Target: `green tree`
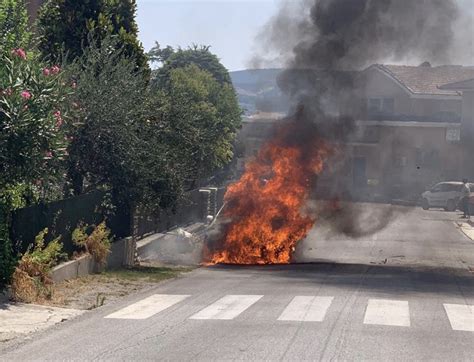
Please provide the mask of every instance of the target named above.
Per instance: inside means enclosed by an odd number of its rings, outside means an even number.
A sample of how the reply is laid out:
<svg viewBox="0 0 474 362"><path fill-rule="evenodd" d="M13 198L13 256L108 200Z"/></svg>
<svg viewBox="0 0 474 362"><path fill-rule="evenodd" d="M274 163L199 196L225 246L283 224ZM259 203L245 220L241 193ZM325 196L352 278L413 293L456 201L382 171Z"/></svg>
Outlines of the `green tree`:
<svg viewBox="0 0 474 362"><path fill-rule="evenodd" d="M137 10L136 1L134 0L108 0L107 5L107 17L110 21L109 28L111 33L119 35L123 49L125 55L136 60L137 65L142 69L146 69L148 72L148 59L138 38L138 27L135 19Z"/></svg>
<svg viewBox="0 0 474 362"><path fill-rule="evenodd" d="M74 138L69 149L69 173L75 194L84 192L88 189L104 188L111 191L114 197L114 202L127 206L141 204L153 204L162 206L175 199L174 195L179 193L179 186L173 180L172 168L168 167L166 161L168 152L164 148L159 135L162 131L155 115L159 114L155 99L143 85L146 75L136 71L134 61L125 55L123 49L116 50L118 39L109 37L99 44L92 44L84 53L69 69L69 74L76 78L77 86L73 101L79 105L81 121L74 131Z"/></svg>
<svg viewBox="0 0 474 362"><path fill-rule="evenodd" d="M49 0L41 9L38 17L39 47L44 57L49 58L58 63L65 53L69 59L73 60L82 55L83 51L91 42L90 32L94 33L96 40L104 39L108 34L119 35L120 44L128 56L134 59L137 67L141 69L148 69L147 58L138 39L138 28L135 20L136 8L136 0L86 0L82 1L70 0Z"/></svg>
<svg viewBox="0 0 474 362"><path fill-rule="evenodd" d="M164 141L172 152L173 163L180 166L180 177L189 184L212 175L217 170L225 166L232 158L233 143L236 132L240 125L241 113L233 87L226 82L222 83L215 79L212 74L205 70L201 69L194 64L170 70L168 87L161 91L164 101L161 109L164 128Z"/></svg>
<svg viewBox="0 0 474 362"><path fill-rule="evenodd" d="M28 31L28 16L24 0L0 0L0 53L10 52L13 49L26 47L32 34Z"/></svg>
<svg viewBox="0 0 474 362"><path fill-rule="evenodd" d="M154 85L158 88L164 88L169 86L170 78L170 74L173 69L182 68L192 64L208 72L221 84L226 84L231 85L231 79L227 70L220 62L217 56L211 52L209 46L200 46L194 45L186 49L179 49L175 50L169 46L161 50L159 43L155 43L155 47L150 50L149 55L151 61L161 63L161 67L154 71L152 77Z"/></svg>

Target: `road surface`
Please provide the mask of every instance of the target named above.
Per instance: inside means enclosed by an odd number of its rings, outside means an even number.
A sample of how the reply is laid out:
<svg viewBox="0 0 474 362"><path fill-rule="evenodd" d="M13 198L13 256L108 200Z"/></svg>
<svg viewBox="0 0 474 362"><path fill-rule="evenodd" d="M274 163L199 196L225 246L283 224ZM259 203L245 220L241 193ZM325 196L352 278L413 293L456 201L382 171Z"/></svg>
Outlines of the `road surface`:
<svg viewBox="0 0 474 362"><path fill-rule="evenodd" d="M218 266L198 269L186 276L161 284L145 293L130 296L117 303L105 306L48 330L32 336L30 340L0 348L0 360L229 360L472 360L474 352L474 275L469 268L474 266L474 242L463 235L453 222L459 214L397 207L397 213L386 228L373 234L353 238L330 232L328 225L318 224L305 242L300 245L297 254L302 261L315 263L293 265L256 267ZM385 207L368 205L373 210Z"/></svg>

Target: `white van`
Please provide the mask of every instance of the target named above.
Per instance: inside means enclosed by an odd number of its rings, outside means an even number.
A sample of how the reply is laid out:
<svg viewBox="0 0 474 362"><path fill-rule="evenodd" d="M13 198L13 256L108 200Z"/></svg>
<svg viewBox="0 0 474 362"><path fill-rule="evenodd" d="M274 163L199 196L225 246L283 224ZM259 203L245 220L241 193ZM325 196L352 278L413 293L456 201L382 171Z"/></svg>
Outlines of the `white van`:
<svg viewBox="0 0 474 362"><path fill-rule="evenodd" d="M441 182L432 187L430 190L426 191L422 194L422 208L426 210L432 207L439 208L443 208L447 211L455 211L458 207L459 202L461 195L461 191L463 184L462 182ZM474 189L474 184L469 184L472 193Z"/></svg>

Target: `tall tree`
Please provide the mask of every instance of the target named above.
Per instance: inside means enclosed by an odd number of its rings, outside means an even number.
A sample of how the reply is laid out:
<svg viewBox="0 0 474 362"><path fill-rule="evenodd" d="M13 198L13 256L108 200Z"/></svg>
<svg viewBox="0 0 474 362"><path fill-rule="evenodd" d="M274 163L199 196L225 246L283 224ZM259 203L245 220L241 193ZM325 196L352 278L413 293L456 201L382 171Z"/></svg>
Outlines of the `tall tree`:
<svg viewBox="0 0 474 362"><path fill-rule="evenodd" d="M194 46L184 49L175 50L169 46L162 49L157 42L155 47L148 53L150 60L161 65L158 69L154 70L152 76L152 88L162 97L164 106L160 108L166 137L164 141L173 152L174 163L180 165L181 176L189 187L194 185L196 181L207 178L227 165L233 157L233 144L241 119L241 110L228 71L220 62L217 56L211 52L209 46Z"/></svg>
<svg viewBox="0 0 474 362"><path fill-rule="evenodd" d="M193 185L195 181L206 178L229 163L233 156L233 143L236 132L240 125L241 113L233 87L227 83L221 84L208 71L200 69L197 65L193 64L174 69L170 72L169 86L163 92L164 105L162 109L163 130L165 136L163 140L171 151L174 164L179 166L181 176L188 187Z"/></svg>
<svg viewBox="0 0 474 362"><path fill-rule="evenodd" d="M41 8L38 19L38 29L40 37L39 47L44 57L49 58L58 62L65 53L72 61L82 55L83 49L90 45L91 39L90 33L100 40L110 34L118 36L127 55L134 59L138 68L148 70L147 59L141 44L138 39L138 28L135 20L136 12L136 0L50 0Z"/></svg>
<svg viewBox="0 0 474 362"><path fill-rule="evenodd" d="M154 98L149 96L148 89L143 87L145 74L135 71L134 62L124 54L124 49L114 50L118 47L116 37L107 37L100 43L91 44L85 51L84 55L68 67L68 71L77 81L73 102L78 104L81 122L77 124L74 133L74 138L69 149L69 175L73 184L74 193L78 194L88 190L82 186L86 184L88 189L103 188L110 190L114 197L114 201L126 206L141 204L152 204L164 206L174 198L169 196L179 191L179 185L174 186L172 171L173 167L166 162L168 152L160 141L161 126L157 122L157 110L160 106L154 104Z"/></svg>
<svg viewBox="0 0 474 362"><path fill-rule="evenodd" d="M155 47L152 48L148 54L151 61L161 63L161 67L153 72L153 83L159 88L168 87L170 82L170 74L173 69L182 68L193 64L203 70L208 72L221 84L232 84L228 71L221 63L218 57L210 51L210 46L202 46L194 45L185 49L180 48L176 50L169 46L161 50L159 43L155 43Z"/></svg>

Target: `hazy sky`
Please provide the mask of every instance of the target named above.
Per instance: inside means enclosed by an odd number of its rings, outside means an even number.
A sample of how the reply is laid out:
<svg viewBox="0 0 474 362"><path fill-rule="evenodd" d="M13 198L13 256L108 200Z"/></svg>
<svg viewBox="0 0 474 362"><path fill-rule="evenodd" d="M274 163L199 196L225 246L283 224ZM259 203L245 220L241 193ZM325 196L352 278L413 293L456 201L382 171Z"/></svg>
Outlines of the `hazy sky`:
<svg viewBox="0 0 474 362"><path fill-rule="evenodd" d="M225 66L230 70L237 70L246 68L247 62L252 55L252 49L255 37L259 30L278 9L278 0L258 0L254 1L246 0L215 0L211 1L193 0L138 0L138 23L140 31L140 38L146 50L154 45L155 39L162 45L180 46L185 47L194 43L198 44L211 45L211 50L220 57Z"/></svg>
<svg viewBox="0 0 474 362"><path fill-rule="evenodd" d="M277 11L282 0L148 0L138 0L138 23L140 31L140 38L147 50L153 46L155 40L164 46L168 45L185 47L194 43L206 45L211 45L211 50L220 57L224 65L230 70L237 70L247 68L254 52L255 38L261 28ZM474 0L458 0L462 5L464 16L470 15L471 19L463 24L457 32L463 40L460 48L465 54L455 59L456 63L474 64L474 27L472 19L474 12Z"/></svg>

